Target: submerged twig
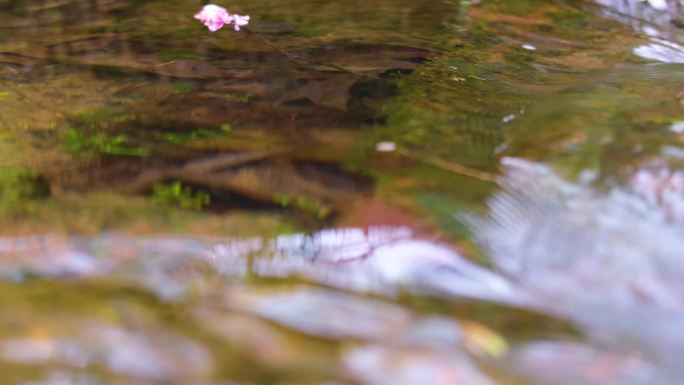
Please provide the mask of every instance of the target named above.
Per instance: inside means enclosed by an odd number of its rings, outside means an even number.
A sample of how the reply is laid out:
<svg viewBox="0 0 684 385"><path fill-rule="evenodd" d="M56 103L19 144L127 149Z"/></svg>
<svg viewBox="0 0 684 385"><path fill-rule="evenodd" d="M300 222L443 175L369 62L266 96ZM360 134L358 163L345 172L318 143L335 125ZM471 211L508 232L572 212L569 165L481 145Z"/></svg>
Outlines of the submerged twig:
<svg viewBox="0 0 684 385"><path fill-rule="evenodd" d="M304 59L281 48L272 43L266 38L246 28L243 28L247 37L254 41L259 42L278 52L293 62L300 65L311 64L328 67L343 72L370 78L379 79L379 77L375 75L361 72L357 72L335 64L325 63L309 59Z"/></svg>
<svg viewBox="0 0 684 385"><path fill-rule="evenodd" d="M233 168L260 161L275 156L282 154L288 150L279 150L265 151L257 152L224 154L195 160L180 166L163 169L152 170L144 173L137 177L125 190L130 194L141 193L151 189L154 185L171 179L186 180L201 178L206 178L211 174L219 170Z"/></svg>
<svg viewBox="0 0 684 385"><path fill-rule="evenodd" d="M455 163L424 155L417 154L404 149L402 149L397 152L409 158L434 166L447 171L453 172L458 174L485 182L496 183L498 179L496 175L488 172L475 169Z"/></svg>

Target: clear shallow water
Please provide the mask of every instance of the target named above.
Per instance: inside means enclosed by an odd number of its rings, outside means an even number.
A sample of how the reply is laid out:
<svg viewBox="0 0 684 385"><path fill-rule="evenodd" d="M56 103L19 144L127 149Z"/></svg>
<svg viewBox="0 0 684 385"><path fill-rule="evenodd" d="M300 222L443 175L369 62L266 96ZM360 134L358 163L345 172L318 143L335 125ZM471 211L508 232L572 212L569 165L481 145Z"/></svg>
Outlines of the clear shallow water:
<svg viewBox="0 0 684 385"><path fill-rule="evenodd" d="M681 171L682 78L677 7L661 11L641 2L572 3L545 1L453 2L234 2L230 10L253 15L249 33L208 33L191 17L201 5L184 2L22 2L0 1L0 165L0 257L0 375L7 384L673 384L682 376L678 363L684 344L678 325L682 322L680 241L683 194ZM376 152L377 142L394 142L395 152Z"/></svg>

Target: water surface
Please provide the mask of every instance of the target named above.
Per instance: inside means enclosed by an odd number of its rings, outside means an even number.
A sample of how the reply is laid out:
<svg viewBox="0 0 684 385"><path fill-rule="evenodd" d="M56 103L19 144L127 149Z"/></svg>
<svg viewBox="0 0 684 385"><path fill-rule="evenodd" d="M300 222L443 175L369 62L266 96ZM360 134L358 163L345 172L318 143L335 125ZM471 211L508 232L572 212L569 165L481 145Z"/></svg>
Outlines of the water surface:
<svg viewBox="0 0 684 385"><path fill-rule="evenodd" d="M423 384L676 384L683 374L677 358L684 354L681 240L684 212L683 151L684 113L682 12L676 2L604 1L315 1L237 1L222 5L253 18L247 30L210 33L192 17L202 2L174 1L5 1L0 1L0 377L6 384Z"/></svg>

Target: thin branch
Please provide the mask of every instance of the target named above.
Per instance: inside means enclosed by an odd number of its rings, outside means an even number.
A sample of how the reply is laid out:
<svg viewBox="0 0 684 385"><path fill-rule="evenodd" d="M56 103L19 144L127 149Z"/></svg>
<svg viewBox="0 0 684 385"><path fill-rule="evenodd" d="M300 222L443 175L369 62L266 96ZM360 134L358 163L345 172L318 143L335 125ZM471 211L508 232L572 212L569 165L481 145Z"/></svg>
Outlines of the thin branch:
<svg viewBox="0 0 684 385"><path fill-rule="evenodd" d="M335 64L325 63L309 59L303 59L296 55L284 50L270 42L268 39L246 28L242 28L246 36L252 40L259 42L280 53L296 64L303 65L311 64L328 67L342 72L362 76L378 79L380 78L375 75L353 71L341 66Z"/></svg>
<svg viewBox="0 0 684 385"><path fill-rule="evenodd" d="M405 150L398 150L398 153L409 158L434 166L444 170L452 172L475 179L486 182L495 183L497 182L497 175L488 172L475 169L455 163L432 157L418 154Z"/></svg>

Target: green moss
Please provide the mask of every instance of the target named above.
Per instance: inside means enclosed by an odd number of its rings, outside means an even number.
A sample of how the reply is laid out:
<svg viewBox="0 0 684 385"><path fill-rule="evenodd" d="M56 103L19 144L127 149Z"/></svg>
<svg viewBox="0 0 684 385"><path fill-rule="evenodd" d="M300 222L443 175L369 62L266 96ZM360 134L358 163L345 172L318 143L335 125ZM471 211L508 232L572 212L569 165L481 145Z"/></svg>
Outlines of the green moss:
<svg viewBox="0 0 684 385"><path fill-rule="evenodd" d="M42 178L31 171L19 168L9 167L0 167L0 210L5 211L9 210L16 211L21 211L27 207L27 202L33 201L45 198L50 195L50 190L46 181Z"/></svg>
<svg viewBox="0 0 684 385"><path fill-rule="evenodd" d="M173 84L173 90L174 94L183 95L189 93L195 89L195 85L194 83L186 82L178 82Z"/></svg>
<svg viewBox="0 0 684 385"><path fill-rule="evenodd" d="M193 129L187 132L164 132L159 134L164 141L174 144L181 145L193 140L219 138L224 137L232 131L232 126L227 123L222 123L217 131L205 128L201 128Z"/></svg>
<svg viewBox="0 0 684 385"><path fill-rule="evenodd" d="M110 135L101 132L88 134L70 127L62 136L60 141L63 150L73 155L92 154L100 154L128 156L144 157L149 155L149 150L143 148L130 145L127 136L122 134Z"/></svg>
<svg viewBox="0 0 684 385"><path fill-rule="evenodd" d="M317 202L310 198L303 196L292 197L285 195L277 195L274 199L275 202L283 207L292 207L303 211L313 216L318 219L324 219L330 216L332 209L330 206Z"/></svg>
<svg viewBox="0 0 684 385"><path fill-rule="evenodd" d="M183 186L179 180L168 184L158 184L153 187L153 193L152 198L155 203L177 206L181 208L199 210L210 203L211 199L209 194L205 191L201 190L194 190L187 186Z"/></svg>

